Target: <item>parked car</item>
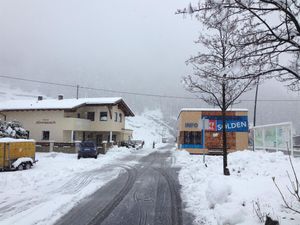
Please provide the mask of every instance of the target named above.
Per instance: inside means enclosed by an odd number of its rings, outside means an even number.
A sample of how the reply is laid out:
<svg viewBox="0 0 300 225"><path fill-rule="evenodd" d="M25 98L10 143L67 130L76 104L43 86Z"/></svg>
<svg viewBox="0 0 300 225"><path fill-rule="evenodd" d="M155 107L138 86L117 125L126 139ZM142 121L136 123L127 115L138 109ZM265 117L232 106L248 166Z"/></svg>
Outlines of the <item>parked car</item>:
<svg viewBox="0 0 300 225"><path fill-rule="evenodd" d="M91 157L96 159L98 154L97 149L97 148L96 144L92 141L84 141L80 143L79 148L78 154L78 158L79 160L82 156L84 158Z"/></svg>
<svg viewBox="0 0 300 225"><path fill-rule="evenodd" d="M130 141L123 141L119 144L122 146L129 148L135 148L136 146L135 142L128 140Z"/></svg>

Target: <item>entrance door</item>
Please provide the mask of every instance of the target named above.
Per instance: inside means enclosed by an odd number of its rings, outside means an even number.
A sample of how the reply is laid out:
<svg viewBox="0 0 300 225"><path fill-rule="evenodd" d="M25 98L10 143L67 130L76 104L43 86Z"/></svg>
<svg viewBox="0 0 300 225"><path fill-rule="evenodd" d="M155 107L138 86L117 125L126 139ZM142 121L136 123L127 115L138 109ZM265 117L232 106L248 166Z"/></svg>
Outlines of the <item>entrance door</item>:
<svg viewBox="0 0 300 225"><path fill-rule="evenodd" d="M97 146L101 146L102 142L102 135L96 135L96 144Z"/></svg>

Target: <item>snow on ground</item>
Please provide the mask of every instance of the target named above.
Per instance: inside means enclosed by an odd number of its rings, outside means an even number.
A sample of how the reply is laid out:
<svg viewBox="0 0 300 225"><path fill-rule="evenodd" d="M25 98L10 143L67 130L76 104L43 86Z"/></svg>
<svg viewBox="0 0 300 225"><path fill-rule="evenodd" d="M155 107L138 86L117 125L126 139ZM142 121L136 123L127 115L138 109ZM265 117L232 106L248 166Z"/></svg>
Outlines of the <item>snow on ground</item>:
<svg viewBox="0 0 300 225"><path fill-rule="evenodd" d="M152 152L152 141L161 142L161 137L160 132L162 121L162 114L158 111L151 111L139 116L131 118L130 122L132 126L137 126L134 129L134 138L137 139L145 140L146 144L143 149L139 150L115 147L109 150L106 155L99 155L97 159L89 158L77 160L77 154L51 153L37 153L36 158L38 161L32 169L22 171L0 172L0 225L29 225L33 224L37 225L52 224L81 200L92 193L124 171L118 166L135 164L140 158ZM123 159L130 155L134 155L135 160L127 161ZM155 147L163 145L159 143Z"/></svg>
<svg viewBox="0 0 300 225"><path fill-rule="evenodd" d="M133 117L126 118L126 127L133 130L133 139L136 140L144 140L145 142L145 146L150 147L152 147L153 142L157 143L161 143L162 139L162 137L170 138L171 136L169 132L169 128L167 124L163 121L163 115L161 111L159 110L145 110L141 115L137 115Z"/></svg>
<svg viewBox="0 0 300 225"><path fill-rule="evenodd" d="M282 206L282 199L271 178L273 176L290 203L292 200L286 186L290 185L287 172L292 176L291 168L288 157L280 152L274 153L269 153L262 151L253 152L251 151L242 151L229 154L228 159L231 176L222 176L222 156L206 156L206 160L207 168L203 163L203 156L197 155L190 155L185 151L175 151L175 166L183 167L179 173L179 180L182 186L182 198L186 205L187 211L195 215L194 225L258 225L262 224L256 215L254 204L259 203L261 209L261 213L268 214L274 219L279 220L281 225L300 225L300 216L293 213ZM293 158L295 168L298 173L298 178L300 178L300 158ZM296 203L299 211L300 209L300 202Z"/></svg>
<svg viewBox="0 0 300 225"><path fill-rule="evenodd" d="M148 149L137 150L124 148L115 148L108 151L107 155L99 155L98 159L88 158L77 160L77 154L51 153L37 153L36 158L39 160L33 168L29 170L8 172L4 172L0 173L0 225L25 224L51 224L74 206L83 198L89 195L106 183L116 177L119 173L123 171L118 165L127 165L134 164L136 161L125 162L121 159L134 153L139 158L148 154L153 151Z"/></svg>

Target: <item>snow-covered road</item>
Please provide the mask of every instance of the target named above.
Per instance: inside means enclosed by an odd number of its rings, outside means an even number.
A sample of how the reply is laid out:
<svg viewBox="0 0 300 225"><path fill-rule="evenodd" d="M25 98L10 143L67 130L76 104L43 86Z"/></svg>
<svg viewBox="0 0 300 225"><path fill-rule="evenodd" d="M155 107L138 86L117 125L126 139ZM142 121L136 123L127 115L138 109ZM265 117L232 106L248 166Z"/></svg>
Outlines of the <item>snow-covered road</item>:
<svg viewBox="0 0 300 225"><path fill-rule="evenodd" d="M117 178L108 183L86 198L58 221L55 225L64 225L66 224L79 225L85 224L90 225L149 225L191 225L192 216L186 213L182 208L182 203L180 195L180 186L178 180L178 173L179 168L171 167L173 159L170 145L165 149L159 149L139 160L138 165L130 166L117 165L123 170ZM132 160L132 157L127 157L126 160Z"/></svg>

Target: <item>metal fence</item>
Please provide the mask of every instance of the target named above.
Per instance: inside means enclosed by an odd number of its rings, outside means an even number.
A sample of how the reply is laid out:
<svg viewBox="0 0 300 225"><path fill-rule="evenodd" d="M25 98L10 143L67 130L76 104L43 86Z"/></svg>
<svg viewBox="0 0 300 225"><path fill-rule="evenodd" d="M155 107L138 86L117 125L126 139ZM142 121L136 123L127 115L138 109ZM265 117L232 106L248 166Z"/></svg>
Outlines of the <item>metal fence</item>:
<svg viewBox="0 0 300 225"><path fill-rule="evenodd" d="M300 156L300 145L295 145L294 139L292 133L293 135L293 127L291 122L287 122L285 123L271 124L253 127L253 140L254 150L264 150L272 152L281 151L285 154L289 154L289 151L292 156ZM300 143L300 137L299 140Z"/></svg>

